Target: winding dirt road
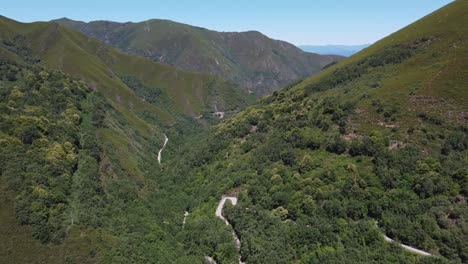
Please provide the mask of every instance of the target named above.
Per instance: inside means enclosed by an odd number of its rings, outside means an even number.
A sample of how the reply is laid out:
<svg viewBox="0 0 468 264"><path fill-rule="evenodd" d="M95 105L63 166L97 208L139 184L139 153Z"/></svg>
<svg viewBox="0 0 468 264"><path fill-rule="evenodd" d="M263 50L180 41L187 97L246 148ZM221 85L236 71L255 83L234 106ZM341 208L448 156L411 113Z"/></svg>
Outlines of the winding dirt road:
<svg viewBox="0 0 468 264"><path fill-rule="evenodd" d="M164 134L165 140L162 148L159 150L157 160L158 158L158 163L161 164L161 156L162 152L164 149L168 141L168 136L167 138L166 134Z"/></svg>
<svg viewBox="0 0 468 264"><path fill-rule="evenodd" d="M229 196L223 196L220 201L216 210L215 215L223 220L226 224L226 225L230 225L228 221L226 220L222 214L222 210L226 201L229 200L231 201L233 205L236 205L237 203L237 197Z"/></svg>
<svg viewBox="0 0 468 264"><path fill-rule="evenodd" d="M217 264L217 263L213 258L209 256L205 256L205 261L206 259L207 263L212 264Z"/></svg>
<svg viewBox="0 0 468 264"><path fill-rule="evenodd" d="M390 238L384 234L384 239L385 241L390 243L394 243L400 246L406 250L413 253L423 256L433 256L433 255L429 253L415 248L398 242ZM378 222L376 222L375 225L378 229Z"/></svg>
<svg viewBox="0 0 468 264"><path fill-rule="evenodd" d="M222 196L217 208L216 207L215 215L219 218L224 221L226 225L230 225L232 227L228 220L223 216L223 211L224 205L228 199L229 200L230 200L234 206L237 205L237 201L238 201L237 197L231 196ZM410 246L402 244L396 241L395 241L384 234L384 240L390 243L395 243L400 246L404 249L410 252L423 256L434 256L434 255ZM235 233L233 229L232 234L234 239L236 243L237 248L239 251L239 264L245 264L245 263L241 261L240 251L240 247L241 243L239 239ZM210 263L214 263L209 261L210 260L215 261L211 258L207 256L207 261ZM378 223L376 223L377 228L378 227Z"/></svg>
<svg viewBox="0 0 468 264"><path fill-rule="evenodd" d="M396 243L397 244L406 250L413 253L423 256L433 256L433 255L429 253L415 248L407 245L402 244L390 238L385 235L384 236L385 241L392 243Z"/></svg>
<svg viewBox="0 0 468 264"><path fill-rule="evenodd" d="M186 219L188 215L189 217L189 213L190 212L186 211L184 213L183 223L182 224L182 228L184 228L186 223Z"/></svg>
<svg viewBox="0 0 468 264"><path fill-rule="evenodd" d="M223 208L226 201L229 199L234 206L237 204L237 197L231 196L222 196L222 197L215 212L215 214L216 216L224 221L226 225L230 225L232 229L232 226L224 217L222 213ZM232 234L234 239L236 243L236 246L239 252L239 264L244 264L246 263L241 261L240 249L241 243L239 239L233 229L232 230Z"/></svg>

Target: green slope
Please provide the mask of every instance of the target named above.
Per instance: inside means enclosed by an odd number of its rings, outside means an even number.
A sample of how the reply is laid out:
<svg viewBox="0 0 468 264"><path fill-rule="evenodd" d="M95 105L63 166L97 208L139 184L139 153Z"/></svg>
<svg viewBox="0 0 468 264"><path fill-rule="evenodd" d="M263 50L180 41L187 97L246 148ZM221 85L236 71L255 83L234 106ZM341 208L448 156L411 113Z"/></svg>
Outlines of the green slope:
<svg viewBox="0 0 468 264"><path fill-rule="evenodd" d="M234 82L258 94L263 95L282 87L295 80L306 77L316 73L329 63L342 59L342 57L321 55L304 52L291 44L283 41L271 39L256 31L242 32L218 32L165 20L154 19L138 23L120 23L108 21L95 21L87 23L63 18L54 21L80 31L89 36L95 37L111 45L131 54L137 54L165 64L175 65L179 68L192 71L209 73Z"/></svg>
<svg viewBox="0 0 468 264"><path fill-rule="evenodd" d="M0 251L1 261L7 263L118 263L139 262L143 259L156 259L163 262L171 261L175 257L190 259L176 243L168 229L161 223L162 213L156 213L149 208L153 194L158 192L158 173L161 168L155 160L160 146L159 136L145 137L128 120L124 114L110 104L99 92L93 91L83 82L61 72L48 70L38 65L24 63L33 59L32 52L17 53L14 61L0 60L0 184L2 191L0 203L2 224L0 229L2 244ZM27 48L9 44L11 50L27 50Z"/></svg>
<svg viewBox="0 0 468 264"><path fill-rule="evenodd" d="M57 69L83 80L93 89L101 93L109 102L114 114L120 116L118 123L114 120L109 122L109 130L103 130L101 134L102 140L111 143L110 152L116 151L126 154L118 156L121 164L135 177L142 178L143 174L134 160L125 157L145 156L145 153L138 153L139 148L128 148L135 140L146 146L152 139L163 141L162 129L170 129L178 134L209 124L219 122L212 114L217 107L220 111L233 112L252 101L253 97L241 91L231 84L208 75L181 71L169 66L162 65L143 58L127 55L98 41L55 23L46 23L42 22L25 24L2 17L0 21L1 27L0 36L3 42L3 53L13 56L7 44L21 42L20 49L27 49L40 60L40 64L53 69ZM193 117L204 116L198 120ZM153 100L146 100L148 96Z"/></svg>
<svg viewBox="0 0 468 264"><path fill-rule="evenodd" d="M239 199L237 206L226 205L224 213L241 241L240 255L246 263L464 263L468 262L468 179L467 79L468 41L466 32L468 1L456 1L451 4L313 77L276 92L224 121L209 132L183 139L178 134L194 132L198 124L190 115L208 115L215 101L224 106L223 110L241 108L244 102L235 87L210 76L172 70L149 60L126 55L71 30L49 23L20 24L2 17L0 35L0 186L6 190L0 198L3 247L0 255L5 262L44 261L50 262L153 263L205 263L205 255L221 263L238 263L238 252L229 226L215 216L215 207L223 194L237 195ZM418 256L384 240L384 235L435 255L431 257ZM155 159L163 141L162 131L169 135L169 144L163 153L163 167ZM84 81L53 70L58 68ZM183 224L185 210L190 213ZM16 230L19 236L10 240Z"/></svg>
<svg viewBox="0 0 468 264"><path fill-rule="evenodd" d="M181 71L141 58L126 55L96 40L54 23L19 23L1 16L0 21L0 75L1 98L0 102L1 184L8 187L8 198L1 201L2 208L6 208L1 217L7 222L2 230L17 230L19 236L10 241L11 232L2 232L2 240L6 240L3 255L7 262L20 263L34 258L34 254L38 254L36 260L54 263L74 263L91 262L120 263L137 262L142 259L156 259L167 262L177 257L192 262L180 245L174 245L173 235L162 222L165 214L153 211L148 205L159 188L158 175L163 167L158 165L156 158L164 138L163 131L170 136L173 145L189 134L203 131L201 127L219 122L212 114L215 106L221 111L235 112L254 98L231 84L208 75ZM13 221L12 206L16 208L16 220L25 226L20 227ZM164 161L174 147L170 144L166 150ZM70 90L79 91L78 95L70 94ZM73 120L73 126L68 126L69 118ZM199 120L193 118L201 114L203 118ZM130 226L141 226L137 230ZM146 243L147 249L140 243ZM18 248L12 253L12 247Z"/></svg>
<svg viewBox="0 0 468 264"><path fill-rule="evenodd" d="M170 117L155 105L149 105L133 94L120 80L121 75L133 75L137 72L141 77L140 81L149 86L156 86L168 94L169 99L175 98L175 102L170 102L175 110L188 115L213 108L214 102L207 99L209 91L206 87L214 81L222 88L228 86L234 90L232 86L205 74L197 74L177 70L172 67L154 63L145 59L126 55L94 39L88 38L74 31L53 23L41 23L23 24L2 17L2 28L9 29L2 32L3 38L7 39L22 34L29 38L33 48L39 55L43 62L52 67L60 69L64 72L79 76L98 89L115 102L119 96L121 107L128 108L130 104L136 112L146 111L153 112L163 121L170 122ZM234 109L237 105L231 106L225 98L216 98L218 103ZM234 101L239 100L248 97L244 92L236 91ZM216 92L217 85L213 86Z"/></svg>
<svg viewBox="0 0 468 264"><path fill-rule="evenodd" d="M198 139L199 145L190 146L183 159L167 166L174 168L169 175L189 197L184 199L192 215L187 219L186 245L201 254L212 256L220 263L235 262L231 248L209 247L227 233L213 235L215 228L202 232L202 228L222 221L213 217L215 206L222 194L236 194L239 199L237 206L228 207L225 212L241 242L240 254L246 263L464 263L468 260L468 173L468 140L467 115L468 89L466 85L468 64L467 1L456 1L313 77L287 89L277 92L222 123L205 139ZM403 243L431 253L436 257L422 257L405 251L397 245L384 241L383 234ZM199 232L197 237L191 236L192 232Z"/></svg>
<svg viewBox="0 0 468 264"><path fill-rule="evenodd" d="M39 67L16 62L1 60L0 65L0 146L1 163L0 161L1 213L1 263L57 263L72 262L93 263L99 260L97 245L94 242L94 232L83 229L70 222L71 211L69 206L74 199L71 194L81 189L72 185L75 168L80 162L77 157L86 157L91 158L88 149L97 147L90 143L89 130L80 130L81 104L89 92L87 86L82 82L68 77L61 73L47 71ZM86 208L91 212L95 205Z"/></svg>

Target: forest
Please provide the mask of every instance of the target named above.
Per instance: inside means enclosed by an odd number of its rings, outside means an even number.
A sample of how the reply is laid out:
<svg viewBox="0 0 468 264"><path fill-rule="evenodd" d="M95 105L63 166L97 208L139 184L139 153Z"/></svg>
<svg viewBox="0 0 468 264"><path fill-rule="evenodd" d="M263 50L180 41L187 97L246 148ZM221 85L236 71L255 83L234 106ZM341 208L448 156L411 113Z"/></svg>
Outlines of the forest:
<svg viewBox="0 0 468 264"><path fill-rule="evenodd" d="M19 24L0 17L0 186L0 250L0 262L15 263L202 263L468 263L468 137L466 80L468 65L468 30L462 22L467 19L468 2L456 2L399 31L345 60L328 64L315 76L298 80L256 100L247 87L240 88L232 83L206 74L180 71L170 66L163 66L139 57L122 53L104 43L55 23ZM221 212L228 224L215 212L221 200L229 197ZM407 248L418 249L426 254L419 254ZM272 73L264 73L264 78L272 78Z"/></svg>

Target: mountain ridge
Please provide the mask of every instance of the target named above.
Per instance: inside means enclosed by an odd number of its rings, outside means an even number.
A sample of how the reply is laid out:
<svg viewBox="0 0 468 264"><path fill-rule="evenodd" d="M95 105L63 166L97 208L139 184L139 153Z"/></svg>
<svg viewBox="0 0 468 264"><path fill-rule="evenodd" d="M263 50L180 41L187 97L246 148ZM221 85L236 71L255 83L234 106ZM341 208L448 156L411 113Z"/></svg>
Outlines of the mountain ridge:
<svg viewBox="0 0 468 264"><path fill-rule="evenodd" d="M304 52L293 45L284 41L271 39L257 31L235 32L221 32L179 23L168 20L154 19L135 23L131 22L123 23L108 21L92 21L87 23L63 18L54 21L83 32L88 35L99 39L126 52L143 56L158 62L173 65L186 70L209 73L234 82L257 94L263 95L268 93L298 79L306 77L316 73L327 64L341 59L341 56L323 56Z"/></svg>

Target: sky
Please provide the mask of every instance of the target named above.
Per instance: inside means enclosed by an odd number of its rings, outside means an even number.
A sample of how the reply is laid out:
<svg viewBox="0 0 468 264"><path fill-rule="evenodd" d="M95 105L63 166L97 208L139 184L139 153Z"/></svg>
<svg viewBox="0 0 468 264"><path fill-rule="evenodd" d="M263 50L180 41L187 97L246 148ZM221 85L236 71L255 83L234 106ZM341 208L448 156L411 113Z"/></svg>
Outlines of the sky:
<svg viewBox="0 0 468 264"><path fill-rule="evenodd" d="M166 19L219 31L238 31L257 30L272 38L284 40L297 45L309 45L342 44L346 45L372 43L388 35L451 2L451 0L168 0L164 1L154 0L129 0L125 1L117 0L112 1L104 0L78 0L74 1L58 0L14 0L2 2L0 6L0 15L8 17L22 22L45 21L63 17L84 21L107 20L122 22L132 21L137 22L153 18Z"/></svg>

